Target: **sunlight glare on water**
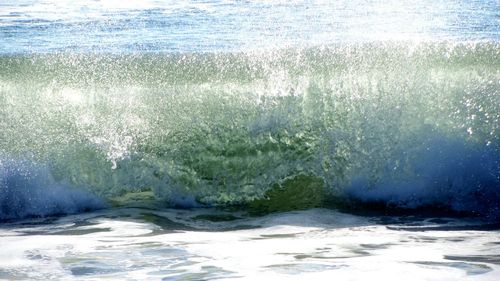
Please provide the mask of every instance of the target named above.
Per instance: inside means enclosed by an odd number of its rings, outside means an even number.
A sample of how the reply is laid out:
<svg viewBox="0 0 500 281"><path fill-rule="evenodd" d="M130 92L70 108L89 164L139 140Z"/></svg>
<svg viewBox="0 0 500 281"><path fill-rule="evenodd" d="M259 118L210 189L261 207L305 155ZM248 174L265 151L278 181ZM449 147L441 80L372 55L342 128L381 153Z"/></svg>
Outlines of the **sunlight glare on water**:
<svg viewBox="0 0 500 281"><path fill-rule="evenodd" d="M421 41L426 40L483 40L499 38L497 1L463 1L457 0L427 1L295 1L291 2L263 1L122 1L112 0L90 1L36 1L32 0L16 1L7 0L0 3L0 38L3 42L0 46L0 53L72 51L112 52L116 53L141 51L156 52L194 52L235 51L294 46L303 47L336 43L399 40Z"/></svg>

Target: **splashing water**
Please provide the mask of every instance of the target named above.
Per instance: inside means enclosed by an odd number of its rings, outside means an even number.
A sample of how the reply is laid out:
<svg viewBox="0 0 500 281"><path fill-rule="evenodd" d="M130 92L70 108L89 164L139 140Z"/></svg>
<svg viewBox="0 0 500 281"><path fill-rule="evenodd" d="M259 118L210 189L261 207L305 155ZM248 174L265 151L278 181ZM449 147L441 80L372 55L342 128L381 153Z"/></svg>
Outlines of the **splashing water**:
<svg viewBox="0 0 500 281"><path fill-rule="evenodd" d="M329 47L238 53L201 54L79 55L72 54L11 56L2 58L2 121L1 155L19 158L27 156L46 167L55 180L87 189L99 197L110 199L132 191L152 191L157 199L167 204L240 204L263 198L269 189L302 175L322 181L327 192L334 195L346 193L362 198L366 196L408 206L437 202L459 210L476 210L477 205L486 214L497 212L499 178L499 47L497 43L437 44L372 43L341 45Z"/></svg>
<svg viewBox="0 0 500 281"><path fill-rule="evenodd" d="M189 206L251 204L267 209L318 207L327 198L348 198L401 207L438 205L444 208L498 217L500 95L498 5L497 1L421 1L413 3L397 1L273 2L188 1L181 3L166 1L9 1L0 4L0 160L3 168L0 180L0 218L33 215L37 212L12 211L11 197L25 198L19 209L36 209L49 201L38 198L53 186L72 197L77 190L111 204L146 200L162 206ZM66 210L80 210L80 203L71 203ZM296 198L309 198L304 202L295 202ZM23 174L37 174L20 180ZM65 212L54 206L54 213Z"/></svg>

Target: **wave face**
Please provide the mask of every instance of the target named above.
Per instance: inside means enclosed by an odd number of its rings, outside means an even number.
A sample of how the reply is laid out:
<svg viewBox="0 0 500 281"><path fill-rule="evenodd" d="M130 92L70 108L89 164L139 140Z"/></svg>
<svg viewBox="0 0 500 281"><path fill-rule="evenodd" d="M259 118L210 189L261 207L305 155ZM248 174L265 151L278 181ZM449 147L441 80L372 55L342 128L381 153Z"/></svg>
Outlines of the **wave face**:
<svg viewBox="0 0 500 281"><path fill-rule="evenodd" d="M265 197L268 190L303 175L322 181L328 194L368 200L378 200L405 207L414 207L437 203L454 210L478 212L488 216L498 215L500 179L500 143L498 129L500 122L500 45L496 43L408 43L340 44L325 47L232 53L138 54L119 55L103 54L76 54L16 55L0 57L0 163L12 170L25 160L42 169L51 180L36 183L42 191L56 185L62 190L84 190L87 195L109 200L131 192L152 191L156 200L169 205L193 206L197 204L220 205L247 203ZM32 183L12 183L9 176L1 175L0 205L4 207L13 192L25 194Z"/></svg>
<svg viewBox="0 0 500 281"><path fill-rule="evenodd" d="M50 171L46 168L35 164L27 160L15 160L2 158L0 164L0 221L28 217L75 213L106 207L106 203L89 192L84 188L75 188L54 180L51 176Z"/></svg>

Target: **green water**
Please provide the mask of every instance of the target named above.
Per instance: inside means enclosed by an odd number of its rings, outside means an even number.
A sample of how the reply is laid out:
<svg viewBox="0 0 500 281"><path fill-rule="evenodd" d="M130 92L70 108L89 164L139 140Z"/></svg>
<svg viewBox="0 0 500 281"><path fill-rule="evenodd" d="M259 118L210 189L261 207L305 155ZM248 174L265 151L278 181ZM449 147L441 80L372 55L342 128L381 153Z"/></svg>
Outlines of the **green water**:
<svg viewBox="0 0 500 281"><path fill-rule="evenodd" d="M324 196L339 195L361 179L364 188L372 189L381 184L405 190L406 186L439 181L440 187L450 184L466 198L479 185L493 192L499 177L499 107L500 49L497 43L398 43L348 44L325 47L238 53L109 55L103 54L67 54L4 56L0 58L0 154L5 159L28 159L45 167L54 181L85 190L107 200L135 192L153 191L153 199L165 205L207 205L260 204L265 199L283 195L282 207L264 203L264 209L294 209L294 197L313 195L302 207L316 207ZM478 169L460 183L450 182L462 168L469 169L471 164ZM457 169L452 162L460 156L461 169ZM430 175L426 169L431 166L440 173ZM304 190L287 191L297 185L304 186Z"/></svg>

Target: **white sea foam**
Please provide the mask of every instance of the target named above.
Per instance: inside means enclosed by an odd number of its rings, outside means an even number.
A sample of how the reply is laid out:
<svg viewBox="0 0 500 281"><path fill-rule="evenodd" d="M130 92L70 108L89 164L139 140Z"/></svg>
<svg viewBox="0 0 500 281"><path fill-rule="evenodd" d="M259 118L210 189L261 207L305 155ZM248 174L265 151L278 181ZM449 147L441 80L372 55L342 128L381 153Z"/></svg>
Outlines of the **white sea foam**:
<svg viewBox="0 0 500 281"><path fill-rule="evenodd" d="M244 218L228 221L211 222L199 216L221 215L221 211L209 210L174 210L154 211L143 209L111 209L93 213L66 217L49 223L24 222L0 226L0 278L13 279L45 280L49 278L89 280L105 279L110 280L132 279L137 280L305 280L401 280L402 275L407 280L464 280L495 281L500 277L498 232L467 229L467 225L474 226L474 222L451 219L428 220L392 217L382 221L376 217L360 217L323 209L317 209L270 215L258 218ZM423 231L404 229L405 225L436 228ZM444 230L454 226L459 226L466 230Z"/></svg>

